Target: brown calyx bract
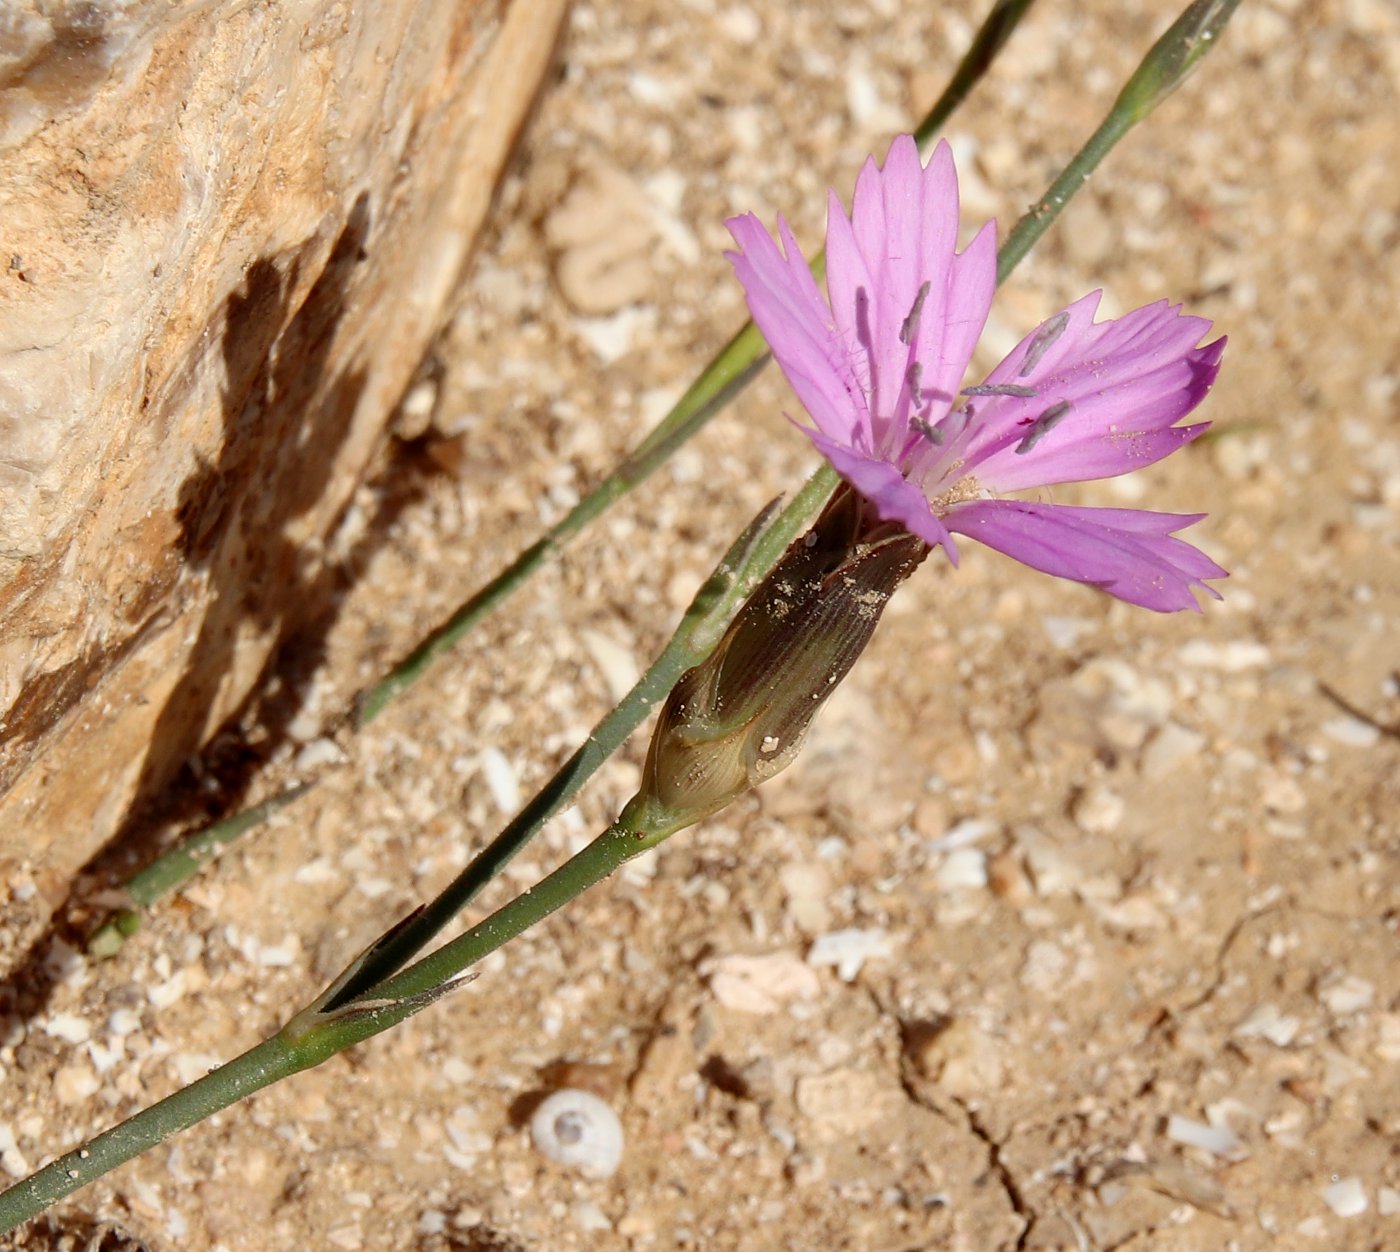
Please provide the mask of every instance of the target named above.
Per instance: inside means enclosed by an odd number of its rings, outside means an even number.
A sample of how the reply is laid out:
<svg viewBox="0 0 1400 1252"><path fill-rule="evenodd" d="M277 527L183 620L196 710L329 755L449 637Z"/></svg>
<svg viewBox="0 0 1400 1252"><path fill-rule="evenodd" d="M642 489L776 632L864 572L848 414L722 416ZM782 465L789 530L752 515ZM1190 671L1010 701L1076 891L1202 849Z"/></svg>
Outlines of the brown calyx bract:
<svg viewBox="0 0 1400 1252"><path fill-rule="evenodd" d="M770 574L742 606L711 656L682 676L665 702L652 740L640 790L624 814L623 821L644 838L657 838L697 822L786 767L798 754L812 719L867 645L893 590L927 557L929 546L901 527L880 521L867 501L843 483L809 531L793 543Z"/></svg>

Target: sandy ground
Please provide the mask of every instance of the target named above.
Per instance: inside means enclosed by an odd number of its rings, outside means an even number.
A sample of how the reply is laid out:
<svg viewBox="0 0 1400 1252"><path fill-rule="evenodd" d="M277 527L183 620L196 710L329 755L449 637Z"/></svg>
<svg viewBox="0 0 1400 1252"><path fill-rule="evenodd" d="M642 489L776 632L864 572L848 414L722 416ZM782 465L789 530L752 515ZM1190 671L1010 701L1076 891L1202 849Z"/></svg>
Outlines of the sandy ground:
<svg viewBox="0 0 1400 1252"><path fill-rule="evenodd" d="M982 365L1067 301L1101 285L1109 313L1171 296L1230 335L1221 382L1205 407L1219 434L1130 479L1054 493L1061 500L1210 512L1192 535L1233 573L1202 616L1155 617L967 546L960 571L935 555L909 584L788 775L660 850L483 965L479 980L399 1030L231 1110L80 1193L12 1248L335 1249L1367 1249L1400 1246L1400 868L1398 307L1400 16L1385 0L1248 1L1203 71L1118 152L1000 297ZM274 749L259 795L323 754L319 729L359 688L598 480L744 318L723 254L726 214L783 211L807 244L819 240L828 184L848 193L860 161L923 111L967 44L980 4L630 3L577 6L562 60L430 377L404 413L400 448L337 541L348 549L390 495L404 498L348 588L297 717L248 732ZM378 930L439 886L566 755L661 644L711 562L761 503L801 482L814 460L780 414L795 403L774 371L368 731L318 788L168 904L114 961L90 964L56 936L41 954L44 994L20 998L0 1037L0 1167L14 1176L272 1032ZM1101 1L1040 6L953 128L969 229L989 215L1008 226L1093 126L1171 5L1141 19ZM622 1118L625 1157L613 1178L589 1180L539 1155L524 1125L542 1094L564 1085L596 1091ZM608 822L638 779L640 736L509 873L495 903Z"/></svg>

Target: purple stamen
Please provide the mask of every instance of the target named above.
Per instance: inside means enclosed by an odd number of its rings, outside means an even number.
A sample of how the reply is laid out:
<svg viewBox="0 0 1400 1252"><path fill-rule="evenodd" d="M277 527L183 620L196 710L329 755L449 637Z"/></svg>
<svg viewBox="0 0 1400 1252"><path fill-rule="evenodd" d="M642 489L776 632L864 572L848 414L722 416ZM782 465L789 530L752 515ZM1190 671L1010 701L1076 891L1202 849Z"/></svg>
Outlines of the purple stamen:
<svg viewBox="0 0 1400 1252"><path fill-rule="evenodd" d="M944 433L935 426L923 419L915 417L910 419L910 428L922 435L936 446L942 446L945 440Z"/></svg>
<svg viewBox="0 0 1400 1252"><path fill-rule="evenodd" d="M925 281L920 288L909 313L901 326L899 337L900 342L906 346L911 345L917 335L921 311L931 287L930 282Z"/></svg>
<svg viewBox="0 0 1400 1252"><path fill-rule="evenodd" d="M1067 312L1061 312L1043 324L1032 339L1017 375L1025 378L1038 366L1054 343L1059 339L1068 326L1070 318Z"/></svg>
<svg viewBox="0 0 1400 1252"><path fill-rule="evenodd" d="M962 394L970 396L1006 396L1020 398L1034 398L1038 393L1036 389L1032 387L1012 384L982 384L962 389Z"/></svg>
<svg viewBox="0 0 1400 1252"><path fill-rule="evenodd" d="M1070 401L1061 400L1048 408L1034 420L1026 434L1016 446L1014 452L1022 455L1032 450L1046 434L1068 414L1071 408Z"/></svg>

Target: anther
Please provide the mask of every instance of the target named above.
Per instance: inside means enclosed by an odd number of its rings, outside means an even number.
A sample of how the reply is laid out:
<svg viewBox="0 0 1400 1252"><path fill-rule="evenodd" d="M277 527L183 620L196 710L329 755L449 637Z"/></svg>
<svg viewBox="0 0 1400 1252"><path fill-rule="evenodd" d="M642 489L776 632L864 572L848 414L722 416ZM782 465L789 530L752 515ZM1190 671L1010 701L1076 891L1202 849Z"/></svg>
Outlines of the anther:
<svg viewBox="0 0 1400 1252"><path fill-rule="evenodd" d="M912 361L906 371L906 384L911 400L917 408L924 403L921 393L922 366L920 362Z"/></svg>
<svg viewBox="0 0 1400 1252"><path fill-rule="evenodd" d="M899 341L907 346L911 344L917 334L922 307L929 293L931 284L927 280L921 286L916 296L910 312L902 324L899 334Z"/></svg>
<svg viewBox="0 0 1400 1252"><path fill-rule="evenodd" d="M1069 312L1061 312L1043 324L1032 339L1018 373L1022 377L1026 377L1038 366L1054 343L1061 337L1069 323Z"/></svg>
<svg viewBox="0 0 1400 1252"><path fill-rule="evenodd" d="M1072 407L1069 401L1062 400L1046 409L1031 425L1026 434L1016 446L1014 450L1016 454L1024 454L1032 450L1046 434L1066 416Z"/></svg>
<svg viewBox="0 0 1400 1252"><path fill-rule="evenodd" d="M1006 396L1020 398L1034 398L1038 393L1035 388L1027 386L1011 384L984 384L961 389L963 394L970 396Z"/></svg>
<svg viewBox="0 0 1400 1252"><path fill-rule="evenodd" d="M936 446L941 446L944 442L944 433L933 425L921 418L910 418L910 428L922 435Z"/></svg>

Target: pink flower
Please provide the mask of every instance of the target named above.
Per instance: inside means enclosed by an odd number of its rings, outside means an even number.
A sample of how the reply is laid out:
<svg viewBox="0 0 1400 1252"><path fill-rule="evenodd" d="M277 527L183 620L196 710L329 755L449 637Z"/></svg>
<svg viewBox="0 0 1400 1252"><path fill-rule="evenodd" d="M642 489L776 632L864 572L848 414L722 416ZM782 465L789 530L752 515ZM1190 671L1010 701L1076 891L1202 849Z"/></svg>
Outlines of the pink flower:
<svg viewBox="0 0 1400 1252"><path fill-rule="evenodd" d="M1092 320L1100 293L1085 296L1029 334L979 387L961 386L994 296L996 270L994 222L958 254L958 187L950 149L941 142L924 169L911 136L893 141L882 170L870 158L859 176L850 217L830 192L827 238L827 300L823 297L782 217L778 222L781 250L753 213L727 223L740 251L729 254L752 311L780 366L817 427L803 430L834 467L880 514L958 559L952 533L967 535L1046 573L1100 587L1120 599L1158 611L1197 609L1194 587L1220 598L1203 580L1227 574L1199 550L1172 535L1205 515L1056 505L1002 494L1120 475L1159 460L1204 432L1208 424L1175 425L1203 399L1215 379L1225 339L1198 346L1211 325L1162 301L1101 324Z"/></svg>

